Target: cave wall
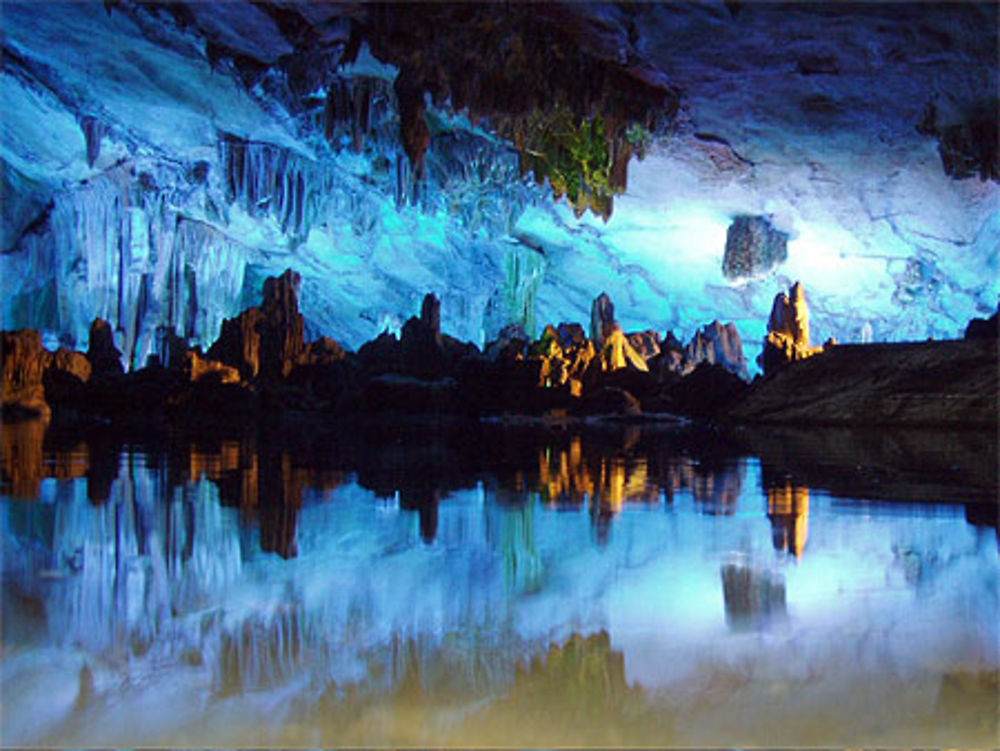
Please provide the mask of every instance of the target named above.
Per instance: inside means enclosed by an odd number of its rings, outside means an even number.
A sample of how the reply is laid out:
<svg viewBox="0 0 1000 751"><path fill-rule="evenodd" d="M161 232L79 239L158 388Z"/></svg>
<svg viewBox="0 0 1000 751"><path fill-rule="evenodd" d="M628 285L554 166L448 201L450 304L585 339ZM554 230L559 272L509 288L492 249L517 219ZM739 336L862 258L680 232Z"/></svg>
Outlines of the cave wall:
<svg viewBox="0 0 1000 751"><path fill-rule="evenodd" d="M986 124L997 103L996 18L989 4L861 6L745 4L544 6L596 65L618 65L645 84L679 92L679 101L618 178L627 185L609 213L576 211L525 172L518 144L499 137L489 112L458 111L426 91L427 152L417 166L400 138L399 69L371 52L409 64L393 46L359 40L357 29L387 25L353 6L199 5L5 3L0 132L3 187L0 280L2 327L42 327L48 340L84 347L91 318L110 319L126 360L141 366L167 328L203 346L216 337L222 319L255 302L261 280L290 266L303 276L302 307L310 333L331 335L353 347L414 314L425 291L439 295L445 331L481 343L509 318L539 329L549 321L586 320L592 298L608 291L626 328L672 329L683 338L711 319L736 321L752 360L774 294L800 279L808 290L815 338L894 340L959 336L969 318L995 311L1000 291L1000 200ZM786 260L744 279L722 272L727 229L739 215L763 216L788 237Z"/></svg>

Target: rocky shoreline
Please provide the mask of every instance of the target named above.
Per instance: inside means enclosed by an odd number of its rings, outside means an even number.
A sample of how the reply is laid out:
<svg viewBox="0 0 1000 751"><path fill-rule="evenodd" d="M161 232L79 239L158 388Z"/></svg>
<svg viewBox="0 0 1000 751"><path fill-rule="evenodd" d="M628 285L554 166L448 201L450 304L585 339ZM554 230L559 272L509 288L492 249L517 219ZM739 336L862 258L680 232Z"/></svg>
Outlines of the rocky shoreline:
<svg viewBox="0 0 1000 751"><path fill-rule="evenodd" d="M204 353L168 331L161 338L159 353L142 369L124 373L110 325L98 319L92 324L88 351L46 350L37 330L2 332L3 422L37 418L121 426L220 425L235 427L279 420L322 420L350 415L423 414L514 420L571 421L599 417L639 421L688 418L726 423L920 426L996 429L998 383L996 317L972 322L964 340L887 344L810 346L805 290L798 284L776 298L762 357L765 374L750 382L736 326L715 321L701 329L685 347L671 332L624 332L615 319L613 302L603 293L594 300L589 330L578 323L549 324L534 342L515 324L507 327L482 349L442 333L440 301L427 294L419 314L405 322L399 337L386 331L353 353L326 336L307 343L298 303L300 277L290 270L265 282L262 303L224 322L218 340Z"/></svg>

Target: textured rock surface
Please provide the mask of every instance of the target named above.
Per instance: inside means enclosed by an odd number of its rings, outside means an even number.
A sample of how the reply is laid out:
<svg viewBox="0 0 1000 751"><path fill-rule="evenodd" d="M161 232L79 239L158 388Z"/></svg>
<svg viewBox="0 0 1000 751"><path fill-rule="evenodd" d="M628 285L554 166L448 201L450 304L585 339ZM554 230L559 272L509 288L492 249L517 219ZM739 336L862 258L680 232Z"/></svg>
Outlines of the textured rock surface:
<svg viewBox="0 0 1000 751"><path fill-rule="evenodd" d="M241 381L240 371L236 368L213 360L206 360L193 350L187 354L185 365L185 376L192 382L199 382L207 380L223 384L235 384Z"/></svg>
<svg viewBox="0 0 1000 751"><path fill-rule="evenodd" d="M752 422L857 425L945 425L996 428L998 417L998 378L996 341L987 340L950 341L862 345L839 345L803 361L794 362L770 376L755 383L745 400L736 407L733 414L738 419Z"/></svg>
<svg viewBox="0 0 1000 751"><path fill-rule="evenodd" d="M804 287L797 281L789 290L788 294L780 293L775 297L768 323L768 332L764 345L761 364L766 375L789 363L808 358L823 351L822 347L810 347L809 311Z"/></svg>
<svg viewBox="0 0 1000 751"><path fill-rule="evenodd" d="M717 320L700 328L685 349L684 353L687 364L685 369L695 367L701 362L720 365L746 380L749 378L740 335L733 323L722 324Z"/></svg>
<svg viewBox="0 0 1000 751"><path fill-rule="evenodd" d="M737 323L753 363L774 294L798 278L809 287L816 340L901 340L960 336L968 319L992 314L1000 288L1000 221L996 164L997 18L991 3L793 3L693 4L556 4L485 22L501 6L395 10L378 4L220 3L8 3L4 4L4 38L0 303L4 328L38 327L51 349L57 341L84 348L93 318L109 320L126 365L139 368L154 351L161 326L202 348L255 296L262 280L291 266L302 275L304 315L311 331L326 333L354 348L385 329L397 333L415 298L433 288L449 312L449 333L478 343L516 320L537 336L535 321L586 320L594 290L609 292L624 330L673 329L685 342L712 317ZM788 260L759 278L734 284L722 273L728 227L735 216L768 216L787 237ZM578 203L606 214L606 198L627 185L608 220L551 201L552 187L580 174L608 189L599 197L577 189ZM544 150L556 103L565 103L572 137ZM621 131L635 113L661 115L672 127ZM552 184L540 187L520 171L533 160L532 150L543 156L536 170ZM578 155L576 172L562 168L559 151ZM403 141L415 156L423 148L423 170L413 170ZM416 127L413 138L401 138L400 125Z"/></svg>
<svg viewBox="0 0 1000 751"><path fill-rule="evenodd" d="M251 307L235 318L223 322L220 336L207 353L208 357L237 369L244 379L258 378L272 382L288 375L305 352L304 323L298 307L298 297L301 278L295 271L288 270L279 277L269 277L263 285L263 301L261 307Z"/></svg>
<svg viewBox="0 0 1000 751"><path fill-rule="evenodd" d="M9 415L15 417L17 413L47 415L51 412L45 400L43 376L52 355L42 345L40 332L32 330L20 330L0 333L0 356L2 360L3 384L2 404L5 418Z"/></svg>
<svg viewBox="0 0 1000 751"><path fill-rule="evenodd" d="M605 338L612 330L616 324L614 305L608 294L603 292L591 303L590 324L590 338L598 348L602 347Z"/></svg>
<svg viewBox="0 0 1000 751"><path fill-rule="evenodd" d="M728 279L735 280L748 279L765 274L787 259L787 248L788 234L774 228L767 217L755 216L739 216L734 219L727 232L725 249L722 265L723 275Z"/></svg>

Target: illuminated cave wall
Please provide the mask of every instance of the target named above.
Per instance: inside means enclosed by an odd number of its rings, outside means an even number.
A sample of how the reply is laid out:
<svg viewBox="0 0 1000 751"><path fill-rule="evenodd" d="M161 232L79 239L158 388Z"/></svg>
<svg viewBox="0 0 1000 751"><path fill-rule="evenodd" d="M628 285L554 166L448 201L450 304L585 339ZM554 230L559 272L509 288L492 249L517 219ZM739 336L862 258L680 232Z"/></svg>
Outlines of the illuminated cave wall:
<svg viewBox="0 0 1000 751"><path fill-rule="evenodd" d="M440 295L444 330L480 344L507 322L519 320L537 333L546 322L587 321L591 299L607 291L625 328L671 329L685 340L711 319L736 322L752 361L775 293L800 279L808 291L814 340L888 340L959 337L969 318L994 312L1000 292L1000 217L996 146L988 141L991 107L995 133L997 20L989 5L859 7L838 12L815 5L569 6L582 50L679 93L679 109L661 120L628 165L609 217L578 212L522 170L517 144L499 137L489 114L425 99L428 146L424 164L415 168L400 137L399 67L377 59L366 41L351 64L342 63L360 20L335 6L298 6L299 30L288 31L289 17L249 3L160 7L114 4L5 4L0 130L3 186L0 280L3 328L41 327L48 343L84 347L91 318L110 319L126 359L141 366L168 328L203 346L215 338L222 320L257 300L262 279L291 266L303 276L302 306L310 333L329 335L354 348L386 328L397 329L430 290ZM722 272L727 230L739 215L764 216L788 237L786 260L751 279L730 279ZM311 55L306 73L290 76L304 34L325 53Z"/></svg>

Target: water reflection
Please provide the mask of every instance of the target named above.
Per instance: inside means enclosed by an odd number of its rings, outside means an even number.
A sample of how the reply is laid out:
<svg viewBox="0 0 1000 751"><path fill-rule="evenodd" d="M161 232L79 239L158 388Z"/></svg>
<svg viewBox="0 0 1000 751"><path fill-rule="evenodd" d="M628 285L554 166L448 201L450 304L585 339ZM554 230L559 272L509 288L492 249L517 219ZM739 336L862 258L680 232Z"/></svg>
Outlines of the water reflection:
<svg viewBox="0 0 1000 751"><path fill-rule="evenodd" d="M742 562L723 565L721 570L727 623L732 629L739 630L767 625L786 613L786 594L784 578L780 573Z"/></svg>
<svg viewBox="0 0 1000 751"><path fill-rule="evenodd" d="M839 499L766 451L758 461L738 439L710 431L646 431L633 427L583 432L474 427L360 426L312 437L300 433L228 437L71 435L3 428L1 523L4 615L0 674L5 742L62 746L234 746L847 745L989 745L998 727L982 710L996 700L998 559L992 529L961 505L910 505Z"/></svg>
<svg viewBox="0 0 1000 751"><path fill-rule="evenodd" d="M787 481L781 486L767 487L767 516L771 523L775 550L783 550L799 558L804 552L808 536L809 500L809 489Z"/></svg>

